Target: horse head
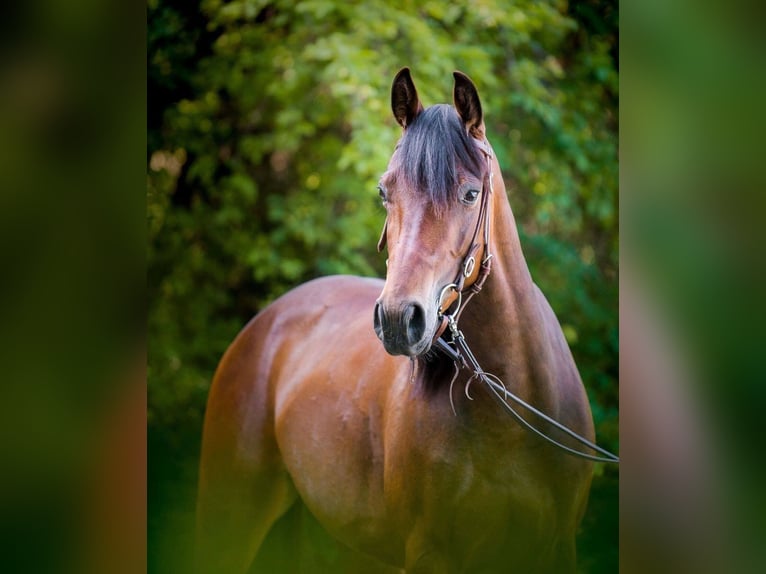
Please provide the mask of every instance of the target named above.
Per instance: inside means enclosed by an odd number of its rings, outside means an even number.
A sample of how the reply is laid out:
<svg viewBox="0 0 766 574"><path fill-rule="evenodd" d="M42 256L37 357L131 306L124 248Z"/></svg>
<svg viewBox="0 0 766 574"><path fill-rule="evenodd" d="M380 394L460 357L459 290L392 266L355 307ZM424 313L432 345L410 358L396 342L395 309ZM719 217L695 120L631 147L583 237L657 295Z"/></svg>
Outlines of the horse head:
<svg viewBox="0 0 766 574"><path fill-rule="evenodd" d="M476 87L466 75L455 71L454 106L443 104L423 109L408 68L402 68L393 81L391 99L393 115L404 131L379 183L379 190L387 215L379 250L388 245L386 282L374 310L374 330L389 354L413 357L421 355L429 350L440 325L441 315L455 300L458 293L477 280L479 273L478 256L488 256L491 180L491 149L486 141L481 105Z"/></svg>

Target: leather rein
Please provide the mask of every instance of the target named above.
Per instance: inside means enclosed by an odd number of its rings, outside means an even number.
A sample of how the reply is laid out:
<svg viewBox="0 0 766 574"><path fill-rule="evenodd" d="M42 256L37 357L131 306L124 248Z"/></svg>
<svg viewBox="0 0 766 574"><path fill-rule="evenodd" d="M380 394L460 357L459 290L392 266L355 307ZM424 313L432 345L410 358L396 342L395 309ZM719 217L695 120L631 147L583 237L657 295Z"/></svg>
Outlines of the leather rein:
<svg viewBox="0 0 766 574"><path fill-rule="evenodd" d="M593 443L540 411L507 389L499 378L483 370L468 346L464 336L457 326L460 314L472 297L480 291L491 271L492 256L490 243L491 233L491 218L489 214L490 197L493 190L492 149L486 139L482 141L474 140L487 160L488 170L483 185L479 214L470 245L464 257L454 281L442 288L437 303L440 323L435 333L432 345L452 360L456 370L452 383L461 369L468 369L472 374L466 386L466 396L470 399L467 388L474 379L483 381L501 404L523 427L571 455L597 462L619 463L619 457ZM574 449L552 438L526 420L509 404L508 399L537 417L566 434L590 450L598 452L601 456ZM387 218L377 245L378 253L387 245ZM482 247L481 264L476 266L477 257ZM450 341L445 339L449 329ZM450 401L452 396L450 387Z"/></svg>

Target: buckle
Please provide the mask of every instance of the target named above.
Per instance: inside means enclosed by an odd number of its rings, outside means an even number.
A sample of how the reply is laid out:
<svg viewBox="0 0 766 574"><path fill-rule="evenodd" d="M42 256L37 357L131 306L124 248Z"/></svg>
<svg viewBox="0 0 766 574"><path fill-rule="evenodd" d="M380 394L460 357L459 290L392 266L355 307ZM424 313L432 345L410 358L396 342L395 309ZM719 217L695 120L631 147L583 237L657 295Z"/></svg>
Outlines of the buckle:
<svg viewBox="0 0 766 574"><path fill-rule="evenodd" d="M471 255L465 262L463 266L463 276L466 278L470 277L475 267L475 258Z"/></svg>

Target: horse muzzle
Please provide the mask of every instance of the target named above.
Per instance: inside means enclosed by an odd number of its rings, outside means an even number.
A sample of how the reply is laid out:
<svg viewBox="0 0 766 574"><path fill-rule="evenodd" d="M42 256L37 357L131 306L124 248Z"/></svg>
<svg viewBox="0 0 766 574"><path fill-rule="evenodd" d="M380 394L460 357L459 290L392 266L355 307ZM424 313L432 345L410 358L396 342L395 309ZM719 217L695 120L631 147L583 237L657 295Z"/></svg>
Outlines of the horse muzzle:
<svg viewBox="0 0 766 574"><path fill-rule="evenodd" d="M386 307L379 299L374 308L374 330L388 353L392 355L402 355L413 357L425 353L430 347L432 334L428 328L427 311L422 305L416 302L407 302L397 306Z"/></svg>

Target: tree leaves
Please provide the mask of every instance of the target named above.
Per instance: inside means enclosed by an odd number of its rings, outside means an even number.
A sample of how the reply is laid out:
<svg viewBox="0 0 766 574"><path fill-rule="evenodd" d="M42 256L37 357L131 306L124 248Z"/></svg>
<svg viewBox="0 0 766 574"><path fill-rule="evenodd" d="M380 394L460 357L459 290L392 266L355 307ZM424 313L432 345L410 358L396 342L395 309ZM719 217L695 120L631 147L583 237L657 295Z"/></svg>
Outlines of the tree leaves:
<svg viewBox="0 0 766 574"><path fill-rule="evenodd" d="M318 275L348 273L383 276L383 258L373 249L384 218L374 188L400 133L390 113L389 90L394 73L405 64L411 66L425 105L451 100L452 70L464 70L479 86L490 140L498 155L533 275L560 316L592 400L600 437L616 448L617 362L617 123L618 79L615 60L616 20L601 28L567 13L566 3L520 0L508 6L493 2L412 3L404 0L363 2L236 0L181 3L162 0L149 4L150 116L162 120L150 125L147 207L151 242L148 249L150 293L150 409L154 421L176 417L179 407L198 413L204 408L204 393L188 392L209 380L223 349L252 314L289 288ZM154 88L161 89L163 98L153 101Z"/></svg>

